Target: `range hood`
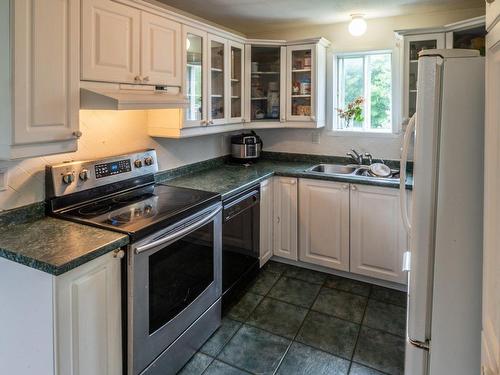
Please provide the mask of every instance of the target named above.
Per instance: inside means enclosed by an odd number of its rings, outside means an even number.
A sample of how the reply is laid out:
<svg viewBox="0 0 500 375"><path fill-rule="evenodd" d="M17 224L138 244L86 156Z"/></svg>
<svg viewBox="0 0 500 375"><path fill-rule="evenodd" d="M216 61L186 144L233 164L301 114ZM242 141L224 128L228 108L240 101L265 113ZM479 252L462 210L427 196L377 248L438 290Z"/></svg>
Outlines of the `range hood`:
<svg viewBox="0 0 500 375"><path fill-rule="evenodd" d="M188 104L188 99L177 91L169 93L169 89L164 87L158 88L151 86L117 85L114 87L82 87L80 90L80 109L126 110L168 109L177 108L185 108Z"/></svg>

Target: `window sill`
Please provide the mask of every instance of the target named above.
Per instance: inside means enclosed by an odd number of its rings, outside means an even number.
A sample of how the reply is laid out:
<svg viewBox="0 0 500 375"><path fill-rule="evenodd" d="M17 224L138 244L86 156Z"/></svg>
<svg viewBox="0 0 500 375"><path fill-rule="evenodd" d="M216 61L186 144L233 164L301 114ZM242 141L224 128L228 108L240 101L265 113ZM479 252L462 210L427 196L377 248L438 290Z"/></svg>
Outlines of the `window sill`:
<svg viewBox="0 0 500 375"><path fill-rule="evenodd" d="M374 132L360 131L338 130L331 130L331 129L324 134L335 137L354 137L377 138L399 138L401 134L390 132Z"/></svg>

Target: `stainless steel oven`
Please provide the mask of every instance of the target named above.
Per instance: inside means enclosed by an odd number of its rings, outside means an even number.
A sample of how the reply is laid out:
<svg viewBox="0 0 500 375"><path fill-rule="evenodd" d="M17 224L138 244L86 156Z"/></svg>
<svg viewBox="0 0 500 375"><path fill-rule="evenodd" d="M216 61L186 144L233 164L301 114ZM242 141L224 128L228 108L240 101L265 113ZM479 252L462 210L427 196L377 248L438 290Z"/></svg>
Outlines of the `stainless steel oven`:
<svg viewBox="0 0 500 375"><path fill-rule="evenodd" d="M244 289L257 273L259 269L260 195L260 185L255 185L239 194L223 201L223 207L222 252L222 269L223 303L224 307L231 305L232 300L239 295L239 292Z"/></svg>
<svg viewBox="0 0 500 375"><path fill-rule="evenodd" d="M220 300L222 288L221 271L221 252L222 206L219 202L168 227L132 245L128 260L128 294L129 375L146 374L175 374L196 350L220 324Z"/></svg>

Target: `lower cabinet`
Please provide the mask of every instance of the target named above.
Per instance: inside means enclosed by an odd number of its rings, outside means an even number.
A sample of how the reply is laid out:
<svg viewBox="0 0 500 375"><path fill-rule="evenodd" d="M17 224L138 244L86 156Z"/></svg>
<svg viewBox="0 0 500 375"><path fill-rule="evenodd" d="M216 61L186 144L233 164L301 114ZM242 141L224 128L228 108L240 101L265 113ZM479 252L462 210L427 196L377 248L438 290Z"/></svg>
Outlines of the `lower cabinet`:
<svg viewBox="0 0 500 375"><path fill-rule="evenodd" d="M402 270L402 263L403 255L408 243L400 212L400 198L398 189L352 184L350 198L350 272L399 283L406 283L406 275Z"/></svg>
<svg viewBox="0 0 500 375"><path fill-rule="evenodd" d="M297 206L298 198L297 179L286 177L274 177L274 220L273 224L274 242L273 254L280 257L298 261L297 247L298 243L297 228Z"/></svg>
<svg viewBox="0 0 500 375"><path fill-rule="evenodd" d="M120 266L119 258L124 255L122 251L109 253L57 277L55 282L56 296L56 310L55 314L57 351L57 374L69 374L92 375L98 374L117 375L122 375L122 344Z"/></svg>
<svg viewBox="0 0 500 375"><path fill-rule="evenodd" d="M299 258L302 261L349 272L349 184L317 180L301 179L299 183L299 237L300 241L299 252Z"/></svg>
<svg viewBox="0 0 500 375"><path fill-rule="evenodd" d="M261 267L272 257L273 253L273 179L268 179L261 182L260 187L261 191L260 192L261 199L260 204L260 235L259 258Z"/></svg>

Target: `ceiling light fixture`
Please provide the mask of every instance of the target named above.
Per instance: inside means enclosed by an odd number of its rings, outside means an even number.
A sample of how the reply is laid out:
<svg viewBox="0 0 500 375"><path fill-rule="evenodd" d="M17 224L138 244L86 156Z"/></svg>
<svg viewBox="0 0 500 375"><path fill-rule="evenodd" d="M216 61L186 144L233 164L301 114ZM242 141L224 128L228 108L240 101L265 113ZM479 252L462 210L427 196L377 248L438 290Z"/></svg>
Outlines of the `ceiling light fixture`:
<svg viewBox="0 0 500 375"><path fill-rule="evenodd" d="M351 17L352 19L350 23L348 28L351 35L356 36L360 36L364 34L366 32L367 26L365 19L363 14L352 14Z"/></svg>

